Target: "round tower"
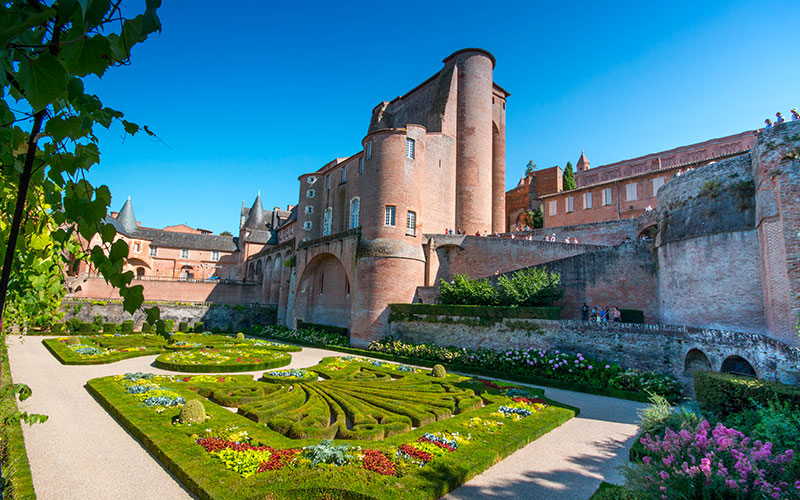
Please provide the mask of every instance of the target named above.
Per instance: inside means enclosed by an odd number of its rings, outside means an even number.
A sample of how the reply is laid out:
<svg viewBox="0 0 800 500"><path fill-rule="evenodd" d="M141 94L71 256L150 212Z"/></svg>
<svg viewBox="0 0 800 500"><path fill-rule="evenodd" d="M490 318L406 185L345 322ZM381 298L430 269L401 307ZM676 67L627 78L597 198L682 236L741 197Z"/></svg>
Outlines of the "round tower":
<svg viewBox="0 0 800 500"><path fill-rule="evenodd" d="M368 173L371 182L369 188L360 190L361 202L360 212L362 233L357 256L355 283L351 319L351 345L364 346L371 341L385 336L388 331L388 304L395 302L412 302L417 286L423 285L425 263L422 247L422 188L424 184L425 146L426 128L411 124L405 129L386 129L373 132L364 139L372 142L372 162Z"/></svg>
<svg viewBox="0 0 800 500"><path fill-rule="evenodd" d="M492 100L494 57L486 50L470 48L458 51L445 59L445 63L454 58L457 71L456 171L456 194L455 221L457 229L464 229L467 234L473 234L477 231L490 231L492 227L493 138L492 121L493 115Z"/></svg>

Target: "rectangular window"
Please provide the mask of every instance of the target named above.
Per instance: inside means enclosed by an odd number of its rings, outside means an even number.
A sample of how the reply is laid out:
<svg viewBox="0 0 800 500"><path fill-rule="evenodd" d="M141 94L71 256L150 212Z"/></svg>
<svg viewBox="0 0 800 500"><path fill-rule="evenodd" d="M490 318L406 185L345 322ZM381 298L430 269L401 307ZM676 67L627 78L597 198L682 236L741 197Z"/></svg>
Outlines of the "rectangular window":
<svg viewBox="0 0 800 500"><path fill-rule="evenodd" d="M359 158L359 175L363 174L364 168L364 158L363 156Z"/></svg>
<svg viewBox="0 0 800 500"><path fill-rule="evenodd" d="M313 226L313 222L311 221L305 221L303 225L304 230L309 231L311 230Z"/></svg>
<svg viewBox="0 0 800 500"><path fill-rule="evenodd" d="M394 227L396 225L396 221L395 217L396 213L396 207L388 204L385 208L385 225Z"/></svg>
<svg viewBox="0 0 800 500"><path fill-rule="evenodd" d="M657 192L660 187L664 185L665 181L665 177L659 177L652 180L653 188L653 196L656 196Z"/></svg>
<svg viewBox="0 0 800 500"><path fill-rule="evenodd" d="M549 216L553 216L557 215L557 201L555 200L551 200L553 201L549 201Z"/></svg>
<svg viewBox="0 0 800 500"><path fill-rule="evenodd" d="M592 192L588 192L584 194L584 209L591 209L592 207Z"/></svg>
<svg viewBox="0 0 800 500"><path fill-rule="evenodd" d="M407 138L406 145L406 157L412 159L416 158L415 157L415 140L410 138Z"/></svg>
<svg viewBox="0 0 800 500"><path fill-rule="evenodd" d="M153 246L152 245L149 249L149 254L152 258L153 257L157 256L157 247Z"/></svg>
<svg viewBox="0 0 800 500"><path fill-rule="evenodd" d="M332 207L327 207L324 213L323 230L323 236L327 236L331 234L332 228Z"/></svg>
<svg viewBox="0 0 800 500"><path fill-rule="evenodd" d="M342 173L342 180L341 182L343 183L347 181L347 166L343 166Z"/></svg>
<svg viewBox="0 0 800 500"><path fill-rule="evenodd" d="M329 173L326 177L326 189L330 189L331 185L330 180L330 175Z"/></svg>
<svg viewBox="0 0 800 500"><path fill-rule="evenodd" d="M140 253L140 243L134 243L134 252L138 253L139 251Z"/></svg>
<svg viewBox="0 0 800 500"><path fill-rule="evenodd" d="M410 235L414 236L416 233L416 213L412 211L407 211L407 220L406 235Z"/></svg>
<svg viewBox="0 0 800 500"><path fill-rule="evenodd" d="M626 200L629 201L633 201L637 200L637 184L635 183L630 183L626 185Z"/></svg>
<svg viewBox="0 0 800 500"><path fill-rule="evenodd" d="M355 198L351 200L350 211L350 229L358 228L359 223L359 212L360 198Z"/></svg>
<svg viewBox="0 0 800 500"><path fill-rule="evenodd" d="M372 157L372 141L368 141L366 145L366 159L371 159Z"/></svg>
<svg viewBox="0 0 800 500"><path fill-rule="evenodd" d="M211 259L215 261L219 260L219 251L215 250L213 250L211 254Z"/></svg>
<svg viewBox="0 0 800 500"><path fill-rule="evenodd" d="M189 257L189 250L184 248L184 249L181 250L181 258L183 258L185 259Z"/></svg>
<svg viewBox="0 0 800 500"><path fill-rule="evenodd" d="M612 202L612 190L610 187L606 188L602 191L602 204L605 206L610 205Z"/></svg>
<svg viewBox="0 0 800 500"><path fill-rule="evenodd" d="M566 198L566 212L570 213L574 211L574 197L570 196Z"/></svg>

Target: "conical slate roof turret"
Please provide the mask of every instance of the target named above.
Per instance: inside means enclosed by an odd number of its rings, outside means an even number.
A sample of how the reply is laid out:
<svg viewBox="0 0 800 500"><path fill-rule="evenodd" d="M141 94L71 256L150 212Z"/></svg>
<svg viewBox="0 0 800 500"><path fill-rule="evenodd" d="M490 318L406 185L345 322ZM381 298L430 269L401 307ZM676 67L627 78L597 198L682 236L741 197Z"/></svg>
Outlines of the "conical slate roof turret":
<svg viewBox="0 0 800 500"><path fill-rule="evenodd" d="M124 228L129 233L133 231L138 228L136 221L135 215L132 206L131 201L129 196L118 214L117 219Z"/></svg>
<svg viewBox="0 0 800 500"><path fill-rule="evenodd" d="M260 194L260 190L249 212L244 224L244 228L259 229L264 229L266 222L266 214L263 208Z"/></svg>
<svg viewBox="0 0 800 500"><path fill-rule="evenodd" d="M581 171L588 170L590 166L590 162L589 162L582 149L581 155L576 165L576 167L577 171Z"/></svg>

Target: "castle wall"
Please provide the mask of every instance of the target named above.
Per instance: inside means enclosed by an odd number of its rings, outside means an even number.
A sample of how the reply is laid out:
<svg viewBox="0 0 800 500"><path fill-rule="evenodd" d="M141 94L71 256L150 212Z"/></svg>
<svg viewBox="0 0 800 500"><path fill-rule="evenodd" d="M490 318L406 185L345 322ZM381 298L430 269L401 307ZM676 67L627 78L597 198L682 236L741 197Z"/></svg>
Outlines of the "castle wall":
<svg viewBox="0 0 800 500"><path fill-rule="evenodd" d="M158 281L146 280L134 280L131 284L143 286L143 293L145 300L162 301L209 302L232 304L247 304L260 302L261 284L249 283L244 284L236 283L192 282L178 281ZM119 298L119 292L108 284L100 277L87 277L81 281L75 282L74 286L81 288L70 295L79 298L114 299Z"/></svg>
<svg viewBox="0 0 800 500"><path fill-rule="evenodd" d="M800 384L800 350L762 335L725 331L658 325L515 319L507 319L491 325L481 325L477 318L453 317L425 317L423 321L395 320L391 322L391 335L396 339L414 343L431 343L470 348L486 348L501 351L507 349L556 349L619 364L626 367L659 372L677 377L687 389L691 387L693 373L692 354L699 350L708 358L711 370L720 371L724 361L732 356L740 356L750 363L759 377L791 384Z"/></svg>

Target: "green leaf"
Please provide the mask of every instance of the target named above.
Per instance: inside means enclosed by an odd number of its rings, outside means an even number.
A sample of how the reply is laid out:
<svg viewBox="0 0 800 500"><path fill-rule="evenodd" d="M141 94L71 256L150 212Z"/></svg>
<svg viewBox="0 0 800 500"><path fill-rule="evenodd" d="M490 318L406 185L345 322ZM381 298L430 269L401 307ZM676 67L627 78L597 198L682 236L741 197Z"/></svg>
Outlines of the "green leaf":
<svg viewBox="0 0 800 500"><path fill-rule="evenodd" d="M0 46L4 47L18 36L29 31L33 27L45 24L49 18L57 14L54 9L50 8L26 18L24 21L12 26L8 29L0 32Z"/></svg>
<svg viewBox="0 0 800 500"><path fill-rule="evenodd" d="M120 262L124 259L128 257L129 249L129 245L122 240L117 240L112 244L110 253L109 254L109 259L113 262Z"/></svg>
<svg viewBox="0 0 800 500"><path fill-rule="evenodd" d="M115 228L111 223L107 223L102 225L100 231L102 239L104 242L108 243L112 242L117 233Z"/></svg>
<svg viewBox="0 0 800 500"><path fill-rule="evenodd" d="M112 53L109 41L105 36L97 35L90 38L85 38L76 43L64 46L62 52L68 69L74 74L82 77L92 73L101 77L112 62Z"/></svg>
<svg viewBox="0 0 800 500"><path fill-rule="evenodd" d="M20 67L17 77L24 91L24 96L33 109L38 112L57 100L67 98L67 72L56 57L48 53L42 53L34 60L23 59L20 63Z"/></svg>
<svg viewBox="0 0 800 500"><path fill-rule="evenodd" d="M158 307L154 306L149 308L144 309L147 319L147 323L153 325L156 321L160 319L160 311Z"/></svg>
<svg viewBox="0 0 800 500"><path fill-rule="evenodd" d="M127 134L134 135L139 131L139 127L137 124L130 122L126 120L122 120L122 123L124 128Z"/></svg>

